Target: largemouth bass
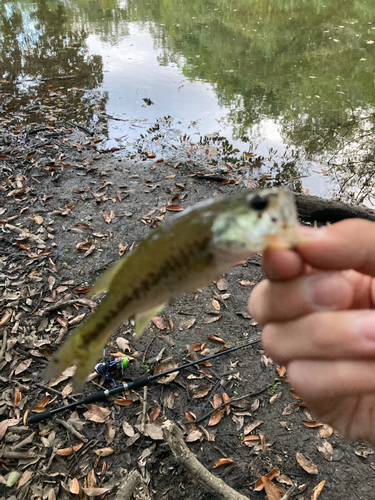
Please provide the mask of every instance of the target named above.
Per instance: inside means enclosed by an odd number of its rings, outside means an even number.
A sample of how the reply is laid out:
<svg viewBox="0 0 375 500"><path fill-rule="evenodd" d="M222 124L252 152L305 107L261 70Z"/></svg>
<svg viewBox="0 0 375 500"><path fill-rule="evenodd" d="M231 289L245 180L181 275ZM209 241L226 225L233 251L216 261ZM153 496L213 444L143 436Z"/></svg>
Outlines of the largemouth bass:
<svg viewBox="0 0 375 500"><path fill-rule="evenodd" d="M102 354L109 337L127 319L135 317L134 341L139 337L146 326L157 313L171 299L209 284L241 261L268 247L290 248L298 244L298 222L296 208L292 194L285 190L267 189L263 190L246 190L238 193L211 199L197 204L172 218L150 233L129 256L122 259L105 273L90 290L89 297L103 291L109 291L98 309L85 323L74 331L53 358L45 374L48 378L57 377L66 367L76 364L76 370L73 381L75 390L82 390L86 378Z"/></svg>

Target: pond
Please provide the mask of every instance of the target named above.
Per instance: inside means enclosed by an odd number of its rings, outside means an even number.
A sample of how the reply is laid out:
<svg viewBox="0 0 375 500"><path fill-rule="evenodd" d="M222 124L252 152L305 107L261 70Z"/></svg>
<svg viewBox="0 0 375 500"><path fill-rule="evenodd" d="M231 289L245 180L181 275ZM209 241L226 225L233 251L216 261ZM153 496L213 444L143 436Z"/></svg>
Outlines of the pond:
<svg viewBox="0 0 375 500"><path fill-rule="evenodd" d="M155 0L151 1L115 0L15 0L1 2L0 77L1 116L3 121L14 110L20 123L38 123L38 106L51 106L51 121L74 119L100 130L107 147L120 147L122 155L133 156L145 145L158 154L158 149L166 155L170 146L196 148L209 168L238 170L246 174L249 183L255 185L287 184L310 193L371 204L375 195L374 134L375 3L371 1L337 0L226 0Z"/></svg>

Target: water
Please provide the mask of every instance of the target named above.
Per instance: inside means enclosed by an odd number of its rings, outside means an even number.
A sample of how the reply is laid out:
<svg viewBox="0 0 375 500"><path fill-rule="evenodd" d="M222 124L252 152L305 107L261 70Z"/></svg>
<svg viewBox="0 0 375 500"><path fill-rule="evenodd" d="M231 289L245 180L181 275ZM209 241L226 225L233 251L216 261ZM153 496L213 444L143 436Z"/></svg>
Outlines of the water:
<svg viewBox="0 0 375 500"><path fill-rule="evenodd" d="M347 0L339 3L335 0L208 1L156 0L152 1L98 0L56 1L16 0L0 2L2 21L0 35L1 99L4 112L16 102L26 107L34 98L50 107L54 119L78 119L101 131L108 147L120 146L124 155L134 155L140 147L140 133L150 148L166 153L172 142L179 145L206 143L211 149L224 144L225 154L216 156L210 148L211 164L223 170L228 163L254 179L263 182L288 183L324 196L341 196L371 203L374 190L374 123L375 3ZM73 78L42 81L56 76ZM31 120L39 121L35 109Z"/></svg>

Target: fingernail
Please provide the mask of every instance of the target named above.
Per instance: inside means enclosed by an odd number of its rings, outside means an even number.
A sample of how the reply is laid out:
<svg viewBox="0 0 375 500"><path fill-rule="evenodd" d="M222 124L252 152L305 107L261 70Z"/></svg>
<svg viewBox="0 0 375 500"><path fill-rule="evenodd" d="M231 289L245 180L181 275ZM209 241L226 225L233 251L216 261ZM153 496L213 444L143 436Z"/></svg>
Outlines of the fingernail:
<svg viewBox="0 0 375 500"><path fill-rule="evenodd" d="M340 302L342 286L344 278L337 273L320 273L311 275L304 279L302 287L305 297L313 308L316 310L335 310Z"/></svg>
<svg viewBox="0 0 375 500"><path fill-rule="evenodd" d="M356 334L361 337L367 340L375 341L375 313L370 311L363 311L360 316L354 319L353 329Z"/></svg>

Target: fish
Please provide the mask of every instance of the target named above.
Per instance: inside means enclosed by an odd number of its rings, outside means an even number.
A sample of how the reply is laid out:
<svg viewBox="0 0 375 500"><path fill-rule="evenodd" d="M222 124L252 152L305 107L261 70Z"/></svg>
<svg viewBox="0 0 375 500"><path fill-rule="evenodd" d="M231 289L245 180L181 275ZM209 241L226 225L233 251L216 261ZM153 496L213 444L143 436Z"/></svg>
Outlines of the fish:
<svg viewBox="0 0 375 500"><path fill-rule="evenodd" d="M299 241L297 211L293 195L286 189L245 190L203 201L175 215L154 230L127 256L121 259L103 274L89 291L89 298L106 290L106 295L98 308L85 323L71 334L51 360L44 375L46 379L55 378L68 367L76 365L73 383L74 391L81 391L97 360L102 356L104 348L112 334L127 320L135 317L135 330L133 341L137 340L147 325L168 302L183 293L190 293L218 279L238 263L267 248L291 248L297 246Z"/></svg>

